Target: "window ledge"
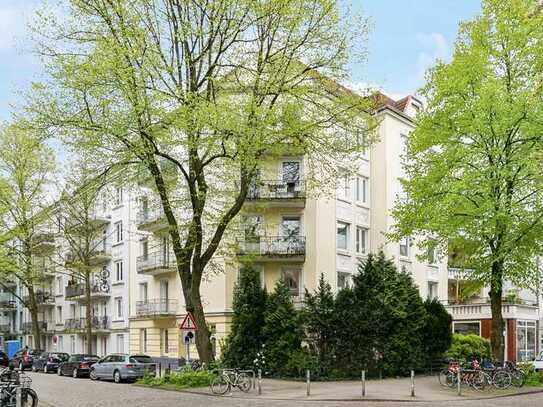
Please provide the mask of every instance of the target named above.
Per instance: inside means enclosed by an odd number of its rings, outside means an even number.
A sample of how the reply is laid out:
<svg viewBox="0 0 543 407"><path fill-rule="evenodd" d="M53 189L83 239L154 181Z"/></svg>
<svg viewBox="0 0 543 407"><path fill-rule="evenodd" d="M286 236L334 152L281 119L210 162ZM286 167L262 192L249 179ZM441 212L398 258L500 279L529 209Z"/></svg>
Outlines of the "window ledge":
<svg viewBox="0 0 543 407"><path fill-rule="evenodd" d="M124 244L124 239L123 241L112 243L111 247L112 245L112 247L116 247L120 246Z"/></svg>
<svg viewBox="0 0 543 407"><path fill-rule="evenodd" d="M348 250L342 249L337 249L337 254L339 254L345 256L351 257L352 255Z"/></svg>
<svg viewBox="0 0 543 407"><path fill-rule="evenodd" d="M399 260L405 262L412 263L412 261L409 257L400 255L399 258Z"/></svg>
<svg viewBox="0 0 543 407"><path fill-rule="evenodd" d="M351 199L336 197L336 200L342 202L349 204L351 204L354 202Z"/></svg>
<svg viewBox="0 0 543 407"><path fill-rule="evenodd" d="M356 201L356 206L361 208L370 210L371 208L370 209L370 204L368 203L364 203L360 201Z"/></svg>
<svg viewBox="0 0 543 407"><path fill-rule="evenodd" d="M116 205L111 209L113 210L117 210L123 207L125 205L122 203L117 205Z"/></svg>
<svg viewBox="0 0 543 407"><path fill-rule="evenodd" d="M125 284L125 281L123 280L118 280L120 281L115 281L111 283L113 287L114 286L120 286Z"/></svg>
<svg viewBox="0 0 543 407"><path fill-rule="evenodd" d="M124 318L119 318L121 319L112 319L112 321L110 322L114 323L125 322Z"/></svg>

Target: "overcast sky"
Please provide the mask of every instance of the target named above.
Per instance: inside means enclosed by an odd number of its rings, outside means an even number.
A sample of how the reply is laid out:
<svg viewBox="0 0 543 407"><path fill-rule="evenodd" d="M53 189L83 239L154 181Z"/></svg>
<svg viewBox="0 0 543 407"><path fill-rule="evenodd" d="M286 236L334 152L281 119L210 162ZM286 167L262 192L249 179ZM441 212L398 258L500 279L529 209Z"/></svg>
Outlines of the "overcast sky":
<svg viewBox="0 0 543 407"><path fill-rule="evenodd" d="M391 96L398 97L415 92L423 83L425 70L438 58L447 60L450 56L460 20L470 19L478 13L480 8L479 0L352 0L355 10L362 11L371 18L373 28L369 41L369 58L365 66L352 66L352 83L367 84L382 88ZM26 24L42 0L0 0L0 119L9 119L11 106L19 101L18 92L28 87L30 81L39 78L41 71L39 61L31 55Z"/></svg>

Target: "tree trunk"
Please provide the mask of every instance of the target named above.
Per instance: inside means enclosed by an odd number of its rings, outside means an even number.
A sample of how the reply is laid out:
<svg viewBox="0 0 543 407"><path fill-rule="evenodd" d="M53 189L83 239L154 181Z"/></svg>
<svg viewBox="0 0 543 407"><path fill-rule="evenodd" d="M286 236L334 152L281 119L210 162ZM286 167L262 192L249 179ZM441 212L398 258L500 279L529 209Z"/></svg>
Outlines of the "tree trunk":
<svg viewBox="0 0 543 407"><path fill-rule="evenodd" d="M503 262L496 262L492 264L492 273L490 294L492 322L491 339L491 347L493 359L497 361L504 361L504 351L505 347L504 342L504 322L502 312L502 295L503 289L502 285L503 271Z"/></svg>
<svg viewBox="0 0 543 407"><path fill-rule="evenodd" d="M85 277L85 292L86 314L86 327L85 325L86 330L87 350L87 354L91 355L94 354L92 350L92 305L91 294L90 275L87 273Z"/></svg>
<svg viewBox="0 0 543 407"><path fill-rule="evenodd" d="M34 292L31 286L28 288L29 294L29 302L28 307L31 318L32 328L32 334L34 338L34 349L41 350L41 333L42 335L41 327L38 320L38 308Z"/></svg>
<svg viewBox="0 0 543 407"><path fill-rule="evenodd" d="M196 329L195 341L199 356L200 362L205 362L209 367L209 363L213 362L214 358L210 336L210 331L205 319L205 315L199 292L199 288L191 287L189 293L189 298L185 297L187 312L191 312L195 319Z"/></svg>

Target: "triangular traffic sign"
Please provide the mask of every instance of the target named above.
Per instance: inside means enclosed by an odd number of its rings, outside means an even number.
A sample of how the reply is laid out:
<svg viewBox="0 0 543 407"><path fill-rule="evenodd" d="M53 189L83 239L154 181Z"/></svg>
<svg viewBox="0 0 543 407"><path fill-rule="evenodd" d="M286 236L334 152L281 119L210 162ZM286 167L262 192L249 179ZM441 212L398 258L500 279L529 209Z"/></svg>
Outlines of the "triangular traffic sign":
<svg viewBox="0 0 543 407"><path fill-rule="evenodd" d="M181 324L179 329L188 330L197 330L196 324L193 316L191 312L188 312Z"/></svg>

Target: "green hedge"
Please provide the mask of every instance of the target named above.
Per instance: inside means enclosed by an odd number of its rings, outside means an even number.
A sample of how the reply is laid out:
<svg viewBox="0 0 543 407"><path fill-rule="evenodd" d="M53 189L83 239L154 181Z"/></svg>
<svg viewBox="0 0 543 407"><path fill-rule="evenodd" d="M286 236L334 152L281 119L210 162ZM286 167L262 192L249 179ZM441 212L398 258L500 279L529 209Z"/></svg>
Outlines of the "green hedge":
<svg viewBox="0 0 543 407"><path fill-rule="evenodd" d="M160 387L160 386L180 388L178 389L197 387L205 387L210 385L215 376L216 375L208 371L199 371L195 372L191 371L182 371L168 374L160 378L158 378L151 376L147 376L137 382L141 384Z"/></svg>
<svg viewBox="0 0 543 407"><path fill-rule="evenodd" d="M451 346L447 352L447 356L460 361L468 361L475 357L482 359L491 358L491 349L489 340L477 335L468 335L454 334L453 337Z"/></svg>

